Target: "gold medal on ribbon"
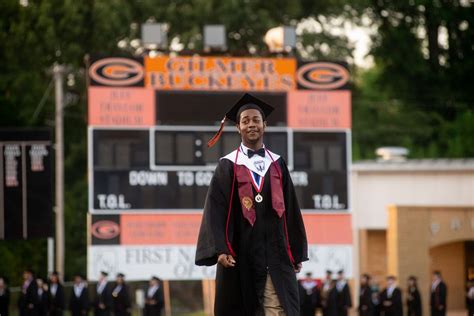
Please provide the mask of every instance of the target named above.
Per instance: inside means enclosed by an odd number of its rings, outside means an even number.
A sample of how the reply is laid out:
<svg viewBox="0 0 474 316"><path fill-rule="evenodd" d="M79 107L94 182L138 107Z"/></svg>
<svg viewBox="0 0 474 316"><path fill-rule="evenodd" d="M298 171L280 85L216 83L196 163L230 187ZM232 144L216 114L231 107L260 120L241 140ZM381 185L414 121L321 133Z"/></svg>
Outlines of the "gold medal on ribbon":
<svg viewBox="0 0 474 316"><path fill-rule="evenodd" d="M242 205L249 211L252 206L253 206L253 202L251 198L247 196L246 196L242 198Z"/></svg>
<svg viewBox="0 0 474 316"><path fill-rule="evenodd" d="M263 200L263 198L261 194L259 193L255 196L255 200L257 203L261 203Z"/></svg>

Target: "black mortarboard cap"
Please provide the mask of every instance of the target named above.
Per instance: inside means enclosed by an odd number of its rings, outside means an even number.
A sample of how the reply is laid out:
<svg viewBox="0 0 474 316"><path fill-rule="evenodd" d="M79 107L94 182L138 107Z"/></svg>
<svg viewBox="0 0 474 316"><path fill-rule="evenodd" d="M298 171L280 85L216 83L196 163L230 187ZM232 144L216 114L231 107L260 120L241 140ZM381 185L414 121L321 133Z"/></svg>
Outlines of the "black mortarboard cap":
<svg viewBox="0 0 474 316"><path fill-rule="evenodd" d="M237 124L239 123L239 119L240 113L248 109L256 109L260 111L264 120L271 114L274 109L274 107L259 99L247 93L245 93L232 107L226 114L225 117L230 120Z"/></svg>
<svg viewBox="0 0 474 316"><path fill-rule="evenodd" d="M221 122L220 127L218 131L208 143L208 147L212 147L219 139L223 131L226 120L230 120L237 124L239 123L239 117L242 112L248 109L255 109L259 111L262 115L264 121L271 114L274 109L274 107L259 99L247 93L245 93L230 109L225 115Z"/></svg>
<svg viewBox="0 0 474 316"><path fill-rule="evenodd" d="M126 276L122 273L118 273L117 275L117 279L119 277L123 278Z"/></svg>
<svg viewBox="0 0 474 316"><path fill-rule="evenodd" d="M105 271L101 271L100 274L106 277L108 276L108 272Z"/></svg>

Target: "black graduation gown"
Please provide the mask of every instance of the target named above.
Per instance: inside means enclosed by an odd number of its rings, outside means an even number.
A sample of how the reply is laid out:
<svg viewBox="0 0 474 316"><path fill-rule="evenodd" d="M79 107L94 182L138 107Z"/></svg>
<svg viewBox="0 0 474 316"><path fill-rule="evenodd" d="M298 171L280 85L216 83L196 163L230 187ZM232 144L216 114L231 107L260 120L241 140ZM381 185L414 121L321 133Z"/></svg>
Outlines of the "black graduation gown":
<svg viewBox="0 0 474 316"><path fill-rule="evenodd" d="M65 298L64 287L59 282L57 288L55 295L52 294L51 289L51 284L49 285L49 289L48 293L49 297L49 311L51 316L62 316L65 308Z"/></svg>
<svg viewBox="0 0 474 316"><path fill-rule="evenodd" d="M422 314L421 296L417 288L413 287L408 289L407 300L407 304L408 316L421 316Z"/></svg>
<svg viewBox="0 0 474 316"><path fill-rule="evenodd" d="M69 302L69 307L72 316L82 316L87 315L89 307L89 301L88 292L86 287L83 288L81 293L79 297L76 297L74 290L74 286L71 290L71 294Z"/></svg>
<svg viewBox="0 0 474 316"><path fill-rule="evenodd" d="M3 316L8 316L9 314L10 295L10 290L7 288L5 288L3 293L4 294L0 295L0 315Z"/></svg>
<svg viewBox="0 0 474 316"><path fill-rule="evenodd" d="M162 286L159 286L159 287L155 292L151 298L147 296L146 297L146 302L144 312L144 316L160 316L163 308L164 306L164 295L163 291ZM147 295L148 291L148 287L145 291L145 295ZM148 301L153 299L154 303L154 304Z"/></svg>
<svg viewBox="0 0 474 316"><path fill-rule="evenodd" d="M217 264L216 282L215 315L253 315L261 313L264 285L269 272L280 302L288 316L294 316L299 315L299 307L298 286L295 273L286 248L286 237L283 216L286 218L289 239L293 257L296 264L307 260L307 244L304 226L294 189L287 167L282 158L276 160L280 165L282 176L282 184L286 211L280 219L277 214L272 208L271 200L270 171L266 173L262 190L263 201L259 203L254 202L256 209L256 219L253 228L243 216L236 182L235 186L231 214L229 222L228 237L236 256L236 265L232 268L225 268L221 265ZM229 202L232 186L234 163L227 159L221 159L212 178L206 199L196 252L196 264L210 266L216 264L218 256L222 254L230 254L226 244L226 225Z"/></svg>
<svg viewBox="0 0 474 316"><path fill-rule="evenodd" d="M300 280L299 284L300 300L300 315L305 316L314 316L316 311L317 306L319 306L320 298L320 292L318 287L316 285L313 289L309 295L306 290L302 285Z"/></svg>
<svg viewBox="0 0 474 316"><path fill-rule="evenodd" d="M431 309L431 315L434 316L442 316L446 315L446 309L447 287L445 283L441 281L436 288L435 291L431 291L430 303Z"/></svg>
<svg viewBox="0 0 474 316"><path fill-rule="evenodd" d="M346 283L340 292L338 290L337 293L337 299L338 315L341 316L346 316L348 315L348 311L352 306L352 301L350 292L349 285Z"/></svg>
<svg viewBox="0 0 474 316"><path fill-rule="evenodd" d="M48 307L49 303L48 300L49 302L48 292L44 290L43 290L41 294L38 293L38 316L47 316L49 313Z"/></svg>
<svg viewBox="0 0 474 316"><path fill-rule="evenodd" d="M326 296L322 310L323 316L337 316L338 314L338 307L337 303L338 297L338 293L336 288L335 286L329 290L326 295Z"/></svg>
<svg viewBox="0 0 474 316"><path fill-rule="evenodd" d="M381 310L385 316L402 316L403 314L402 297L401 292L399 288L395 288L390 299L388 296L387 289L383 290L380 296L380 306ZM386 302L390 302L392 303L388 306L385 305Z"/></svg>
<svg viewBox="0 0 474 316"><path fill-rule="evenodd" d="M468 310L468 316L473 316L474 314L474 298L471 298L466 295L466 306ZM467 290L467 294L468 294L470 289L468 286Z"/></svg>
<svg viewBox="0 0 474 316"><path fill-rule="evenodd" d="M124 284L123 284L121 290L117 293L112 295L113 311L115 315L116 316L127 316L131 315L130 311L131 307L131 299L130 299L128 287ZM115 286L112 290L112 294L115 288Z"/></svg>
<svg viewBox="0 0 474 316"><path fill-rule="evenodd" d="M374 306L372 300L372 291L370 287L371 286L361 286L359 296L359 305L358 307L359 315L364 316L373 316L374 312Z"/></svg>
<svg viewBox="0 0 474 316"><path fill-rule="evenodd" d="M37 284L34 278L30 283L25 293L21 290L18 301L19 315L22 316L37 316L38 312L37 305L38 305Z"/></svg>
<svg viewBox="0 0 474 316"><path fill-rule="evenodd" d="M96 316L109 316L110 314L112 303L112 294L111 283L107 282L105 287L101 293L99 295L97 292L97 285L94 292L94 302L93 300L94 314ZM105 305L104 309L100 308L100 304L104 304Z"/></svg>
<svg viewBox="0 0 474 316"><path fill-rule="evenodd" d="M471 298L468 296L470 288L471 287L467 287L466 290L466 302L467 314L470 316L474 315L474 297L472 298Z"/></svg>

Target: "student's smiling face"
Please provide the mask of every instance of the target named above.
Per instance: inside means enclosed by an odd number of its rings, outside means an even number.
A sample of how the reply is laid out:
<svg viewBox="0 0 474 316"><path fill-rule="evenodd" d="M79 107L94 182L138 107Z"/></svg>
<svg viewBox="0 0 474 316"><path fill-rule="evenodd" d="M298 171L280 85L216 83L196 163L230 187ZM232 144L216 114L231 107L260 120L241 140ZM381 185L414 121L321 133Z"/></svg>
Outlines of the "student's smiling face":
<svg viewBox="0 0 474 316"><path fill-rule="evenodd" d="M243 142L245 146L245 144L255 144L259 142L262 138L265 130L266 124L262 117L262 115L259 110L253 109L246 109L240 114L239 123L237 126Z"/></svg>

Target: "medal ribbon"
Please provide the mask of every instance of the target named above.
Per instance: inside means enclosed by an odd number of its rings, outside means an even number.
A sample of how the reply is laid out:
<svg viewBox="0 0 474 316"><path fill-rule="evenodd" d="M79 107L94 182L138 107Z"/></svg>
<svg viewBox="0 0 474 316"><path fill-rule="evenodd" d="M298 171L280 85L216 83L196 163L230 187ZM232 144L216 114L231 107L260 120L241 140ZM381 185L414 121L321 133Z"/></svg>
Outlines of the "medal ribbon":
<svg viewBox="0 0 474 316"><path fill-rule="evenodd" d="M263 187L264 179L256 173L252 171L250 171L247 167L247 170L249 174L251 179L252 179L252 183L254 188L257 193L260 193ZM258 182L257 180L258 178Z"/></svg>

